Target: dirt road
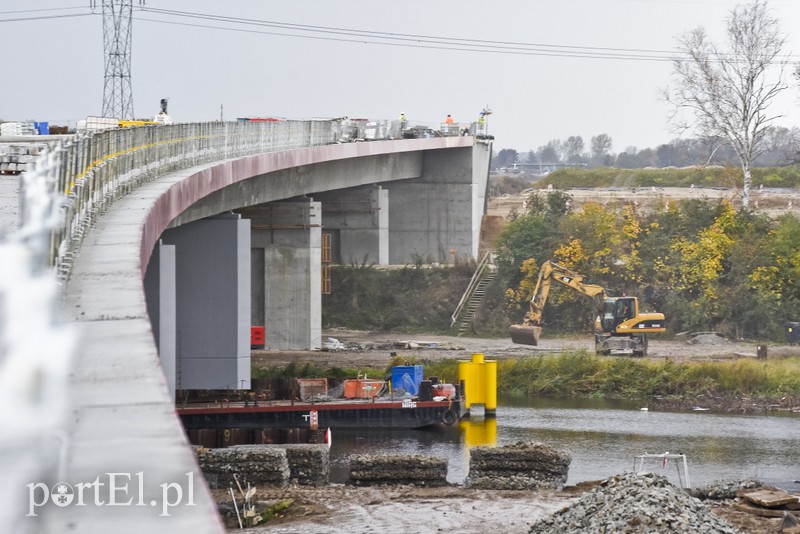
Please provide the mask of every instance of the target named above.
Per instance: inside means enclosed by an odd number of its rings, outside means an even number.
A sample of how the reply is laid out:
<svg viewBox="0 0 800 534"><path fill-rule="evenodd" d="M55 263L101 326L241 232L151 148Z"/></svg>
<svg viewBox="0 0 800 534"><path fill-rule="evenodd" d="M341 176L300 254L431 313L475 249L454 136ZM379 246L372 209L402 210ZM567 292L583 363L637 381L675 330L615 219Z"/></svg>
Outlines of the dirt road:
<svg viewBox="0 0 800 534"><path fill-rule="evenodd" d="M388 365L394 354L418 361L438 361L444 359L469 359L473 353L484 353L487 358L499 359L556 353L565 350L581 350L594 351L594 342L591 336L568 338L542 338L538 346L516 345L508 339L490 339L437 335L358 331L338 329L323 331L323 343L333 338L343 345L341 349L316 351L253 351L253 363L255 367L284 366L292 362L296 364L312 363L324 367L357 367L382 368ZM734 342L710 335L694 337L695 343L690 343L690 336L683 336L672 340L649 339L648 359L669 358L676 361L689 360L719 360L756 357L757 343L744 341ZM800 346L773 345L767 347L769 357L800 356Z"/></svg>

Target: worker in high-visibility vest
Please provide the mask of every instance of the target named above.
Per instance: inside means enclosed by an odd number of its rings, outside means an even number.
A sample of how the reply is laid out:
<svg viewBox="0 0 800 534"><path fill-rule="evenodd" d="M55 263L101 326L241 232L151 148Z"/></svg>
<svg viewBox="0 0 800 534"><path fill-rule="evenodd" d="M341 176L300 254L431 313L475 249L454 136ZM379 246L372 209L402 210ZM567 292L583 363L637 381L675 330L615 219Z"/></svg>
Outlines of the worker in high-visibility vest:
<svg viewBox="0 0 800 534"><path fill-rule="evenodd" d="M485 123L485 115L481 114L478 120L478 129L479 133L484 131Z"/></svg>
<svg viewBox="0 0 800 534"><path fill-rule="evenodd" d="M450 114L448 114L445 121L445 124L450 125L454 124L454 120Z"/></svg>

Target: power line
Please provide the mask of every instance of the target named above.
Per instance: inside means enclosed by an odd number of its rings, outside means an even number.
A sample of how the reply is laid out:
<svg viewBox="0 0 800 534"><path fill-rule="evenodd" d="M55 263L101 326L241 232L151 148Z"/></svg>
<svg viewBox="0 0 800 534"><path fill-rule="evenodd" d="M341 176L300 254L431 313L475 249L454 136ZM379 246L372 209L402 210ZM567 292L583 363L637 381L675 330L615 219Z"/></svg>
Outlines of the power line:
<svg viewBox="0 0 800 534"><path fill-rule="evenodd" d="M70 18L97 15L94 13L78 13L74 14L66 14L45 16L33 17L29 17L9 19L0 19L0 23L7 22L14 22L25 21L38 20L53 19Z"/></svg>
<svg viewBox="0 0 800 534"><path fill-rule="evenodd" d="M673 57L640 56L625 54L591 54L557 50L549 51L530 49L524 50L479 48L471 47L461 47L444 44L440 46L410 43L386 42L315 36L305 36L296 34L267 31L251 30L247 29L186 23L153 19L136 16L135 20L171 25L238 32L245 33L291 37L315 40L342 42L348 43L438 50L476 52L517 55L527 55L553 57L563 57L601 59L645 60L654 61L673 61Z"/></svg>
<svg viewBox="0 0 800 534"><path fill-rule="evenodd" d="M533 43L445 37L428 35L398 33L324 26L288 23L283 22L243 18L183 11L158 9L146 7L143 11L171 16L194 18L227 23L270 27L288 30L315 33L330 34L393 41L406 41L418 43L472 47L476 48L523 49L538 49L543 48L575 53L582 52L591 54L609 52L615 53L620 51L624 55L639 55L654 54L661 55L677 53L672 50L634 49L588 46L560 45L541 43ZM279 34L304 38L312 37L296 34ZM213 27L219 29L228 28Z"/></svg>
<svg viewBox="0 0 800 534"><path fill-rule="evenodd" d="M229 26L207 25L138 17L137 20L191 27L327 41L412 48L504 54L593 59L608 59L663 62L689 59L686 53L676 50L667 50L564 45L487 40L398 33L290 23L183 11L143 7L142 10L153 14L204 20L234 25L265 27L283 31L268 31L250 30ZM797 56L783 55L780 60L790 61ZM722 56L734 56L723 52Z"/></svg>
<svg viewBox="0 0 800 534"><path fill-rule="evenodd" d="M81 9L86 9L86 5L82 6L69 7L53 8L46 8L32 9L18 10L0 11L0 14L29 13L32 12L64 11L64 10Z"/></svg>

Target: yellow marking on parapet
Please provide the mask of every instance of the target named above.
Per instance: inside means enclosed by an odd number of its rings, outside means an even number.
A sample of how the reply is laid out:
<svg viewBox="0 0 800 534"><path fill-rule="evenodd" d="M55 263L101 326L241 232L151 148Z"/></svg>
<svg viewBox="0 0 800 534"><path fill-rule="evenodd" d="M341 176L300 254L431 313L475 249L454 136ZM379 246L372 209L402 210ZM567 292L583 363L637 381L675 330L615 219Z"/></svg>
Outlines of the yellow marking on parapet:
<svg viewBox="0 0 800 534"><path fill-rule="evenodd" d="M220 135L214 136L209 135L205 136L198 136L181 138L135 146L125 150L108 154L99 159L92 162L79 174L75 178L70 184L65 191L66 196L70 194L78 181L83 178L92 170L106 161L117 157L137 151L156 147L161 145L165 145L193 140L206 139L210 139L216 137L221 137Z"/></svg>

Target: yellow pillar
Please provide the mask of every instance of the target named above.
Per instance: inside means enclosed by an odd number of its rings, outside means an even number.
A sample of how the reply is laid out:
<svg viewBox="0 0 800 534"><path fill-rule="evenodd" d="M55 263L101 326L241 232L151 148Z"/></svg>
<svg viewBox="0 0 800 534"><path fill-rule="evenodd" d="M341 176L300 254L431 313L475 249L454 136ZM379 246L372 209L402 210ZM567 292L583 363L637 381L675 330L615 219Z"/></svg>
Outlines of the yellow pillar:
<svg viewBox="0 0 800 534"><path fill-rule="evenodd" d="M465 406L468 411L472 404L482 404L487 412L495 412L497 405L497 360L485 360L484 353L473 353L471 361L458 361L459 382L463 380L465 384Z"/></svg>
<svg viewBox="0 0 800 534"><path fill-rule="evenodd" d="M483 365L484 377L483 381L484 389L484 403L486 413L495 413L497 408L497 360L486 360Z"/></svg>

